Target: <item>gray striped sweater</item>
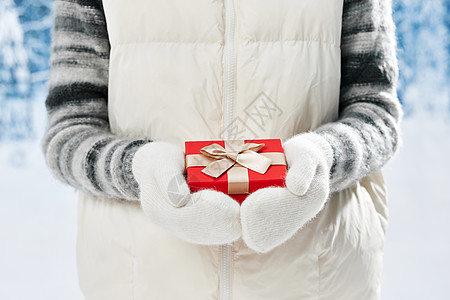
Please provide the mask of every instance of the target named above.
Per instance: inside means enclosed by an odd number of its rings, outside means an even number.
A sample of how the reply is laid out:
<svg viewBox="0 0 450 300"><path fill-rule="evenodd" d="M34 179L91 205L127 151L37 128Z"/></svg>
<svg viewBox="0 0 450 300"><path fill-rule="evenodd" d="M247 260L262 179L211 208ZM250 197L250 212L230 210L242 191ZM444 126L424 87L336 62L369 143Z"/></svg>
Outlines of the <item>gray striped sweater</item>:
<svg viewBox="0 0 450 300"><path fill-rule="evenodd" d="M48 166L57 179L87 193L113 199L139 200L139 187L133 176L131 165L133 157L139 147L152 141L144 137L126 138L113 135L109 128L107 103L109 54L110 48L103 9L101 0L56 0L54 5L54 21L49 92L46 103L48 121L47 128L42 140L42 149ZM314 131L324 137L334 149L334 160L330 175L331 191L337 191L350 186L373 171L382 167L396 152L400 143L399 126L402 116L402 110L396 94L396 83L398 75L396 53L395 27L392 19L391 0L344 0L341 47L341 85L339 118L336 122L324 124Z"/></svg>

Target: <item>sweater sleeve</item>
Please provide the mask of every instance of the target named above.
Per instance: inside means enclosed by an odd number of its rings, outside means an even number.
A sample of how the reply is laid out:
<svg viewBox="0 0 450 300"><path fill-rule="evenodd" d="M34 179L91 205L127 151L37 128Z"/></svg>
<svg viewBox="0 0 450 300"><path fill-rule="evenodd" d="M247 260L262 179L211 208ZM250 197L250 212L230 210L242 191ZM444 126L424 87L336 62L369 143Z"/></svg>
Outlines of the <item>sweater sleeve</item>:
<svg viewBox="0 0 450 300"><path fill-rule="evenodd" d="M396 91L396 83L398 76L398 68L396 54L396 48L395 25L392 18L391 0L344 0L341 42L341 81L339 107L339 117L337 121L325 124L313 130L327 140L334 152L333 164L330 173L330 191L338 191L350 186L367 175L383 166L396 152L401 144L400 133L400 124L403 113Z"/></svg>
<svg viewBox="0 0 450 300"><path fill-rule="evenodd" d="M52 34L51 67L48 96L45 103L47 114L47 128L41 142L47 165L55 177L60 181L90 194L115 199L139 200L139 187L133 176L131 168L133 156L139 147L151 141L145 138L120 137L112 133L109 126L107 100L109 56L110 48L103 7L100 0L56 0L54 4L54 24Z"/></svg>

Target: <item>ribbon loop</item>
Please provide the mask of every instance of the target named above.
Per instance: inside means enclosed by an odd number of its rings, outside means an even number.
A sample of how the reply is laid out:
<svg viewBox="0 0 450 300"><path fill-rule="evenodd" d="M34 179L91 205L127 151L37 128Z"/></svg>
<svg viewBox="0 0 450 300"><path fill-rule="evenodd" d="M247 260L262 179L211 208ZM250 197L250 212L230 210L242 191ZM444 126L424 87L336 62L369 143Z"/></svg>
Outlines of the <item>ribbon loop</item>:
<svg viewBox="0 0 450 300"><path fill-rule="evenodd" d="M264 174L272 163L271 159L262 155L257 153L265 144L263 143L259 144L253 143L244 143L240 144L230 142L232 143L225 143L225 148L220 145L215 143L201 148L200 151L205 156L215 160L207 165L202 171L204 173L213 177L217 178L220 176L237 163L246 168L262 174Z"/></svg>

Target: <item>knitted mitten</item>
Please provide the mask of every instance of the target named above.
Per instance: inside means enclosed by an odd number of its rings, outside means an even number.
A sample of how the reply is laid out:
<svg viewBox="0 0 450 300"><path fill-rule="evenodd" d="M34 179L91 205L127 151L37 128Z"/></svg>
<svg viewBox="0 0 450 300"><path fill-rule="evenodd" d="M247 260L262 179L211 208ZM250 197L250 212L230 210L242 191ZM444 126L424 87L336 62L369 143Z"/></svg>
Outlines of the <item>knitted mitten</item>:
<svg viewBox="0 0 450 300"><path fill-rule="evenodd" d="M291 238L305 224L320 212L326 202L329 195L329 174L333 159L333 151L330 145L318 134L310 133L303 133L295 136L286 141L283 146L288 166L286 178L286 187L271 187L260 189L249 195L242 204L241 209L242 236L248 247L260 253L268 252Z"/></svg>
<svg viewBox="0 0 450 300"><path fill-rule="evenodd" d="M133 159L132 167L133 173L139 185L141 206L144 212L154 224L170 232L181 239L193 243L207 245L216 245L228 243L237 240L241 235L239 213L240 205L233 199L224 193L212 190L202 190L191 194L184 175L185 161L183 149L171 143L159 141L149 143L139 148Z"/></svg>

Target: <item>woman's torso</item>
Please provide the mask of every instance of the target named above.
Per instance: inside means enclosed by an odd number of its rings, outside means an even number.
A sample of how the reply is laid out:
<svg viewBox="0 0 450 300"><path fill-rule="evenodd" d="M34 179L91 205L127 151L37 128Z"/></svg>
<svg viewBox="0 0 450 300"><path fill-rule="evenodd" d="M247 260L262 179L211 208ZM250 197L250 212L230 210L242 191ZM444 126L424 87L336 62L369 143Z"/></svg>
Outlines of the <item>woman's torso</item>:
<svg viewBox="0 0 450 300"><path fill-rule="evenodd" d="M336 121L338 117L340 72L340 45L342 0L244 0L240 1L186 0L103 0L111 47L108 108L112 132L119 135L144 135L154 140L170 141L184 147L184 140L272 138L286 139L295 134L313 129L324 123ZM351 188L333 194L325 209L290 240L268 254L257 254L250 250L241 239L233 243L231 261L231 279L232 299L340 299L377 299L380 265L387 214L384 182L381 172L377 171ZM92 299L219 299L223 249L219 246L202 246L187 243L156 227L147 219L137 204L115 202L80 194L79 210L78 259L81 288Z"/></svg>

